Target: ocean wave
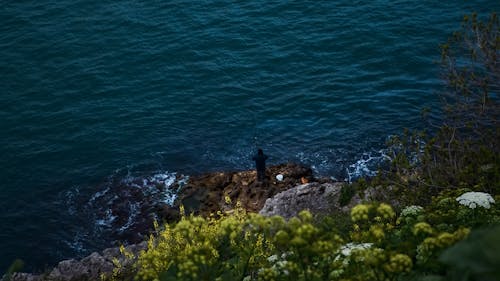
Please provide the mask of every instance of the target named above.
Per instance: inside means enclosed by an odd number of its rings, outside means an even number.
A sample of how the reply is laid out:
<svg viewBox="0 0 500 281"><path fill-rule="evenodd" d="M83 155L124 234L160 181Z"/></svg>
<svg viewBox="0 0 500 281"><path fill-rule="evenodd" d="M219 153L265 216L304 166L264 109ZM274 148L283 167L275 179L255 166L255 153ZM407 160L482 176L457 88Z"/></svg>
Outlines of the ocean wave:
<svg viewBox="0 0 500 281"><path fill-rule="evenodd" d="M72 227L72 234L63 242L77 254L87 254L91 250L95 250L95 241L98 240L108 246L118 243L131 243L139 241L151 231L156 216L155 212L163 206L172 206L177 196L178 190L187 183L189 176L181 175L175 172L163 171L148 173L135 171L132 166L125 169L120 169L102 183L91 187L76 186L62 194L62 199L69 215L74 217L85 218L82 224Z"/></svg>
<svg viewBox="0 0 500 281"><path fill-rule="evenodd" d="M350 183L356 179L363 177L371 177L376 176L379 168L385 163L386 163L392 159L387 153L389 149L382 149L375 152L363 153L363 155L355 162L346 167L346 173L347 177L343 180Z"/></svg>

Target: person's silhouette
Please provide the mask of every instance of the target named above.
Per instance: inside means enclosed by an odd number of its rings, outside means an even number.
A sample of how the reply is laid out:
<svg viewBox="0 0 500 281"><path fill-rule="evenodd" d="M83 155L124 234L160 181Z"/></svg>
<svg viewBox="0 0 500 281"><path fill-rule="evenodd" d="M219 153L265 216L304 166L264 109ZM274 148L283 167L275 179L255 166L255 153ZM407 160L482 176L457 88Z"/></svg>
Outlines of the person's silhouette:
<svg viewBox="0 0 500 281"><path fill-rule="evenodd" d="M265 162L268 157L268 156L264 154L262 149L259 148L257 154L251 159L255 161L256 165L257 177L257 179L259 182L263 182L264 181L266 176L265 173L266 169Z"/></svg>

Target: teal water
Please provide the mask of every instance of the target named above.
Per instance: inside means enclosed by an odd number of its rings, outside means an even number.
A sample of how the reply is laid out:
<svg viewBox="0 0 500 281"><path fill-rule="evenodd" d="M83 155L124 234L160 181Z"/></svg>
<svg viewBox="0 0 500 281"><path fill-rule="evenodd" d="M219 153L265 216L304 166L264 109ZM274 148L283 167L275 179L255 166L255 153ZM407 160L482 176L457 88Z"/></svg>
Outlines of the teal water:
<svg viewBox="0 0 500 281"><path fill-rule="evenodd" d="M176 172L188 175L217 170L247 169L253 167L249 157L259 145L270 157L270 163L297 161L312 166L317 174L341 179L368 173L389 135L401 132L402 128L419 128L424 126L419 114L422 107L437 108L436 93L442 90L438 64L440 44L459 26L463 15L475 11L484 15L500 8L500 2L483 0L467 1L192 1L117 2L70 0L64 1L3 1L0 10L0 272L15 258L23 258L31 269L42 269L64 258L79 257L112 244L90 212L78 212L109 178Z"/></svg>

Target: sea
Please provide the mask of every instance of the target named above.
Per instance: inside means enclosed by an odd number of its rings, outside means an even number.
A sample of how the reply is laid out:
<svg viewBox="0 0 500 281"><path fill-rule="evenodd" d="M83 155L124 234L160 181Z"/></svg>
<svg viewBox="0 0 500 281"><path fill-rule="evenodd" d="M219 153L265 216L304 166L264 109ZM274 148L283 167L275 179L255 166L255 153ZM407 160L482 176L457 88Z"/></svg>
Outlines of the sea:
<svg viewBox="0 0 500 281"><path fill-rule="evenodd" d="M316 175L343 181L374 174L378 165L390 156L384 153L387 139L405 129L425 129L429 124L420 116L423 108L431 108L431 118L440 119L438 95L445 90L439 48L460 26L464 15L476 12L483 18L500 8L500 1L491 0L447 1L425 0L363 0L311 1L257 0L239 1L221 0L117 1L69 0L7 1L0 4L0 275L16 258L23 259L28 271L43 271L64 259L79 258L119 243L128 243L111 236L109 228L114 219L105 205L117 198L109 187L118 184L139 189L163 184L168 192L158 197L168 203L175 199L175 190L167 190L174 181L207 172L252 169L251 155L260 147L269 156L268 165L292 161L310 166ZM127 205L132 214L119 230L126 233L140 202L120 202Z"/></svg>

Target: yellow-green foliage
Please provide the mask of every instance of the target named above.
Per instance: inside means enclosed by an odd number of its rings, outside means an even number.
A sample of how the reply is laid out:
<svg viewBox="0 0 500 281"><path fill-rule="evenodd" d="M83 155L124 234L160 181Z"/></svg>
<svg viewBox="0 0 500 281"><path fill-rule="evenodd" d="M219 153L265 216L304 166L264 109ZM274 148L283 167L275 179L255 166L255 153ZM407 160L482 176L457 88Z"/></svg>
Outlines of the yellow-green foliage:
<svg viewBox="0 0 500 281"><path fill-rule="evenodd" d="M232 212L216 214L207 218L185 214L178 223L157 228L157 235L150 236L148 250L141 252L137 258L135 280L326 280L400 280L416 274L442 274L446 268L439 260L440 253L468 236L470 229L463 218L453 218L445 228L442 221L437 218L442 210L443 201L452 202L456 199L445 193L427 207L409 206L398 215L390 205L383 203L361 204L354 207L350 213L351 227L350 233L341 238L336 230L317 223L309 212L303 211L298 216L287 221L280 217L265 217L252 213L247 213L238 205ZM475 220L477 224L490 221L498 212L497 204L493 204L491 208L480 213L469 213L471 220ZM459 210L465 206L454 206Z"/></svg>
<svg viewBox="0 0 500 281"><path fill-rule="evenodd" d="M287 222L282 218L277 216L268 218L255 214L247 214L242 208L238 207L230 215L221 213L205 219L197 216L183 216L180 222L172 226L167 225L155 236L150 237L148 249L139 256L137 266L137 280L240 280L245 278L253 280L273 280L281 276L298 276L319 275L319 279L323 277L319 269L324 263L317 263L331 257L340 244L336 236L329 235L321 231L312 224L312 216L308 211L301 212L298 218L294 218ZM315 265L302 263L307 260L309 264L315 261Z"/></svg>

